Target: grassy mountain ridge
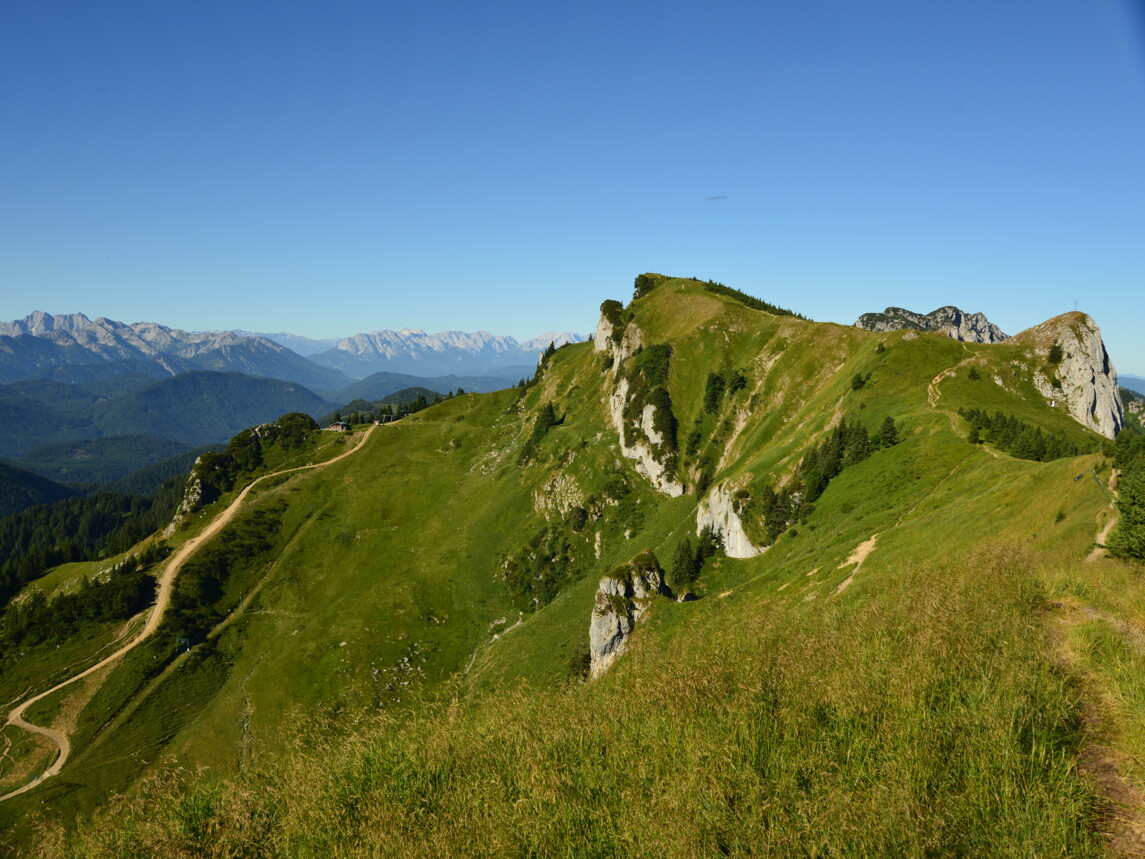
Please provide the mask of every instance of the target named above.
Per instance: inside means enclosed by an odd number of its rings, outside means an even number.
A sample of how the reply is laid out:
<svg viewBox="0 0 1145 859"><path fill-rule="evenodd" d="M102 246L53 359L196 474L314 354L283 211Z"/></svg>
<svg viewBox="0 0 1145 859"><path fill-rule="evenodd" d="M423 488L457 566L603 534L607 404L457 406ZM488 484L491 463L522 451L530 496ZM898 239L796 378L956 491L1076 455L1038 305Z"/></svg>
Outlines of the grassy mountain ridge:
<svg viewBox="0 0 1145 859"><path fill-rule="evenodd" d="M378 372L337 391L333 398L346 402L358 399L370 401L377 401L406 388L421 387L443 393L455 391L459 388L472 392L490 392L512 387L518 380L495 376L461 376L453 375L430 377L416 376L400 373Z"/></svg>
<svg viewBox="0 0 1145 859"><path fill-rule="evenodd" d="M77 754L62 778L0 808L8 816L47 798L59 820L99 805L109 790L129 788L149 764L207 766L212 775L184 795L173 780L145 784L124 808L80 837L93 853L143 838L150 851L219 852L258 842L270 855L469 852L480 844L495 852L648 851L653 844L684 854L817 848L823 852L1043 852L1096 853L1096 796L1076 774L1079 702L1038 636L1050 558L1081 562L1107 501L1078 471L1104 465L1101 440L1046 403L1024 376L1022 344L971 344L914 332L874 333L768 312L690 280L661 278L618 315L623 341L641 339L644 348L625 358L589 343L566 346L547 357L529 388L453 398L373 434L359 453L318 473L288 476L256 494L249 521L275 522L246 561L220 562L217 594L198 594L207 636L178 661L176 628L162 643L168 667L155 677L143 670L158 650L128 656L85 704L74 698ZM589 687L577 681L598 579L644 549L666 566L680 542L696 535L698 502L720 488L735 494L737 515L760 555L708 561L689 604L657 600L613 671ZM798 503L773 535L761 505L769 492L806 496L809 454L846 420L875 435L890 417L898 438L842 465L811 503ZM645 385L654 433L685 494L659 494L622 452L610 402L622 379ZM965 407L1000 410L1094 452L1049 462L1024 461L968 438ZM323 728L297 728L313 713L325 713ZM187 523L191 534L226 497Z"/></svg>

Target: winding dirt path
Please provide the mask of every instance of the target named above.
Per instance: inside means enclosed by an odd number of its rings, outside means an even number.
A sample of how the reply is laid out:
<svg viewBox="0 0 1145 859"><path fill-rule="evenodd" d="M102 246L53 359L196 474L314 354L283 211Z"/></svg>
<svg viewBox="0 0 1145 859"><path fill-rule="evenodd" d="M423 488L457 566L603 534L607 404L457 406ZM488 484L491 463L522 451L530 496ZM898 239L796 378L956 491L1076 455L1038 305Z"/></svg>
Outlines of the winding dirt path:
<svg viewBox="0 0 1145 859"><path fill-rule="evenodd" d="M22 794L52 777L58 775L71 753L70 740L64 733L26 721L23 716L28 707L113 663L147 639L157 630L170 603L174 581L184 564L199 548L210 540L234 519L249 493L260 483L268 479L295 472L324 468L348 457L362 448L377 426L370 426L355 446L333 458L322 462L286 469L261 476L246 486L227 508L220 512L198 536L187 541L171 558L158 582L157 598L144 627L135 638L108 656L79 673L18 705L9 712L6 723L45 737L59 749L58 754L48 769L22 786L0 797L0 802Z"/></svg>
<svg viewBox="0 0 1145 859"><path fill-rule="evenodd" d="M1145 654L1145 631L1133 622L1088 604L1075 597L1067 597L1052 603L1051 638L1061 661L1081 682L1082 698L1082 722L1085 740L1078 756L1078 769L1093 784L1102 801L1101 817L1097 827L1115 857L1145 857L1145 794L1123 771L1124 752L1108 743L1117 704L1113 694L1100 683L1093 671L1086 668L1083 659L1070 645L1070 632L1080 623L1097 620L1116 633L1129 648L1139 655ZM1111 503L1112 513L1095 537L1097 545L1084 561L1091 563L1103 555L1103 544L1117 522L1116 505ZM1108 488L1113 489L1115 476L1111 474Z"/></svg>
<svg viewBox="0 0 1145 859"><path fill-rule="evenodd" d="M1107 539L1116 525L1119 518L1115 501L1110 501L1109 506L1112 512L1108 520L1098 533L1095 539L1095 545L1087 557L1085 562L1092 563L1104 555ZM1108 480L1107 489L1108 493L1114 493L1118 474L1117 470L1113 469Z"/></svg>

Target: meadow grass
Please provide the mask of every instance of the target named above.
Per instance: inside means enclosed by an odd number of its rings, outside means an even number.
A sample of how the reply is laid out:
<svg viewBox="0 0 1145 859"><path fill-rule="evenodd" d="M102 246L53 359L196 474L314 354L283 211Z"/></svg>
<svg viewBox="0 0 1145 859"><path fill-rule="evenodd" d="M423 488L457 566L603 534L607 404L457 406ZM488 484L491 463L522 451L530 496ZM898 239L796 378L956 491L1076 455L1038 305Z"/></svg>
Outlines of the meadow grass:
<svg viewBox="0 0 1145 859"><path fill-rule="evenodd" d="M560 349L528 389L456 397L375 434L362 452L329 468L262 485L250 506L285 504L282 526L265 561L231 580L224 598L230 613L202 646L172 660L175 637L157 638L125 660L82 714L67 777L3 811L24 815L46 799L55 816L39 845L45 855L612 855L807 854L896 855L1096 853L1095 799L1073 769L1081 739L1078 698L1045 634L1043 585L1056 594L1058 570L1077 570L1105 501L1095 487L1072 478L1101 457L1027 463L968 444L955 409L987 390L990 404L1048 429L1061 428L1061 415L983 378L973 383L958 375L987 352L934 335L877 334L767 314L670 280L633 307L651 343L673 341L670 391L683 440L701 409L708 370L741 369L750 380L706 425L705 444L723 432L716 479L738 486L786 480L803 452L844 414L873 429L889 414L899 424L902 442L844 470L815 503L815 511L755 559L710 562L697 586L698 603L656 605L611 675L588 687L572 681L600 575L646 548L666 564L680 539L695 535L696 498L658 496L620 456L602 392L611 376L590 343ZM571 558L566 582L549 604L534 606L508 590L499 563L579 504L594 509L581 531L568 534ZM537 411L552 402L559 417L525 468L516 465ZM66 824L119 790L130 798L72 838ZM228 498L194 516L171 542L189 539ZM857 573L847 557L877 532L879 545ZM622 500L605 497L619 474L630 487ZM324 434L325 450L338 453L345 437ZM157 678L148 663L170 664Z"/></svg>
<svg viewBox="0 0 1145 859"><path fill-rule="evenodd" d="M767 613L741 612L734 627L708 625L663 638L650 637L632 651L626 667L591 685L570 684L545 690L509 687L467 703L448 696L404 718L380 717L348 734L329 722L313 721L294 732L289 751L226 781L149 777L142 791L76 835L48 827L38 848L46 856L84 856L649 855L1099 855L1095 798L1073 765L1081 740L1078 698L1054 657L1035 611L1042 603L1034 557L1014 546L993 546L961 565L916 565L883 577L884 598L864 604L840 602L810 609L800 601L775 601Z"/></svg>

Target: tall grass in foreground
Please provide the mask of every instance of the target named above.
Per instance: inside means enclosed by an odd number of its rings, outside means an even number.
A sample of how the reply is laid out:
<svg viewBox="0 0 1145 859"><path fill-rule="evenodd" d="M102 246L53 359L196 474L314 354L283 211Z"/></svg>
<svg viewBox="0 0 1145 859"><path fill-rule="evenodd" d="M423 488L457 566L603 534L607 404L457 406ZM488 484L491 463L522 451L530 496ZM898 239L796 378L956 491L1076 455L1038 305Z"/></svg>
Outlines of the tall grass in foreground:
<svg viewBox="0 0 1145 859"><path fill-rule="evenodd" d="M910 568L871 584L869 603L777 601L728 607L725 625L690 629L635 647L602 682L553 690L515 689L468 703L442 703L402 720L383 717L367 728L339 734L327 723L299 733L291 754L224 782L201 782L182 788L166 773L75 834L47 828L38 849L43 855L123 856L606 855L686 856L759 853L783 855L1099 855L1095 798L1073 769L1080 738L1077 699L1057 667L1037 615L1039 596L1030 560L1014 550L996 548L956 566Z"/></svg>

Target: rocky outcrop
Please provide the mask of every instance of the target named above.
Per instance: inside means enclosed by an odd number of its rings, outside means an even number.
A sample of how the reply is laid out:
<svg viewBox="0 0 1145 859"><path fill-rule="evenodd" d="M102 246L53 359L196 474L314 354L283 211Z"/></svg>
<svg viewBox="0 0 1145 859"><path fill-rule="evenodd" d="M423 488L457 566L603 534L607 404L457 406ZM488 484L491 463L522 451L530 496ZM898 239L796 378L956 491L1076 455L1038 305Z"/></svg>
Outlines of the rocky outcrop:
<svg viewBox="0 0 1145 859"><path fill-rule="evenodd" d="M204 459L200 455L196 460L185 487L183 498L171 521L162 532L164 539L172 536L189 516L196 512L207 503L208 489L203 483L200 466Z"/></svg>
<svg viewBox="0 0 1145 859"><path fill-rule="evenodd" d="M738 514L736 500L726 486L721 485L712 489L706 498L701 501L697 509L697 534L702 534L706 527L721 536L725 554L732 558L749 558L760 554L763 550L754 546L746 535Z"/></svg>
<svg viewBox="0 0 1145 859"><path fill-rule="evenodd" d="M596 596L589 627L590 661L590 678L595 679L605 673L623 652L637 623L657 596L670 596L670 592L664 582L664 574L652 552L646 550L601 579Z"/></svg>
<svg viewBox="0 0 1145 859"><path fill-rule="evenodd" d="M663 440L654 425L656 406L647 403L640 414L640 419L633 428L640 431L629 434L636 437L629 445L624 429L625 413L629 403L629 381L621 377L609 398L609 416L619 435L619 444L622 455L634 461L634 469L647 479L659 491L673 497L683 495L684 486L673 477L669 467L669 461L658 456L654 447L660 445Z"/></svg>
<svg viewBox="0 0 1145 859"><path fill-rule="evenodd" d="M1072 312L1054 318L1018 334L1014 339L1029 347L1041 365L1033 373L1033 384L1048 402L1061 404L1076 421L1107 438L1113 439L1124 424L1124 407L1118 390L1117 375L1104 344L1097 324L1086 313Z"/></svg>
<svg viewBox="0 0 1145 859"><path fill-rule="evenodd" d="M1007 335L980 313L967 314L953 306L945 306L925 315L897 307L889 307L882 313L868 313L859 317L853 326L871 331L884 332L912 329L944 333L952 339L969 342L995 343L1008 339Z"/></svg>
<svg viewBox="0 0 1145 859"><path fill-rule="evenodd" d="M614 366L620 366L624 361L638 352L645 345L643 333L639 327L632 323L625 323L619 303L606 301L601 310L601 315L593 336L594 350L612 355Z"/></svg>
<svg viewBox="0 0 1145 859"><path fill-rule="evenodd" d="M635 470L647 479L659 491L672 497L683 495L684 485L676 478L675 439L666 439L664 427L657 424L662 417L657 410L671 406L633 401L633 387L625 373L625 362L646 347L644 335L634 322L625 321L622 310L617 302L604 302L594 337L594 351L605 353L611 360L611 389L607 403L610 421L617 431L622 455L635 462ZM661 404L668 399L665 391Z"/></svg>
<svg viewBox="0 0 1145 859"><path fill-rule="evenodd" d="M1145 420L1145 399L1143 399L1133 391L1122 387L1121 392L1126 414L1136 416L1137 420Z"/></svg>

